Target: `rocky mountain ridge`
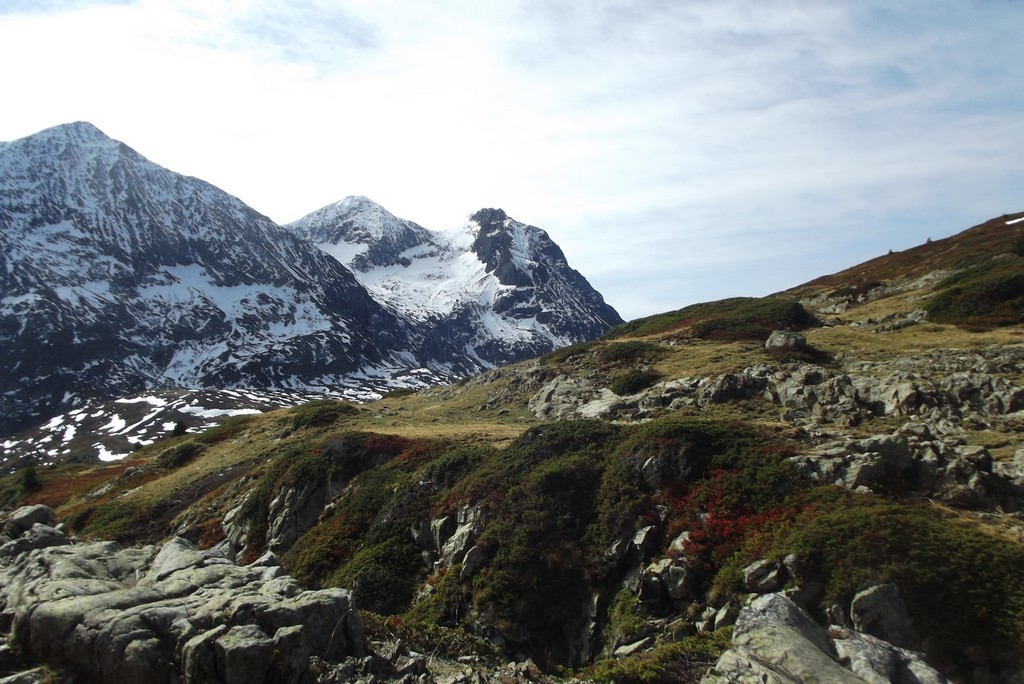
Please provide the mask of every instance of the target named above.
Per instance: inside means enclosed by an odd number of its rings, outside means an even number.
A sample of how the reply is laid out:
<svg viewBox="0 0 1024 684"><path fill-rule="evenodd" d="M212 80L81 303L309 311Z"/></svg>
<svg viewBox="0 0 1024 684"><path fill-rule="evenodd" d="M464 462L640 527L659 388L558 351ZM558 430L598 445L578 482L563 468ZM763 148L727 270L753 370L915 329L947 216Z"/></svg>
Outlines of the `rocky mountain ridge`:
<svg viewBox="0 0 1024 684"><path fill-rule="evenodd" d="M367 291L347 267L289 229L277 225L237 199L204 182L165 170L84 121L57 127L0 146L0 341L10 360L0 372L0 435L6 436L90 401L127 397L154 389L195 388L268 389L344 393L353 400L379 397L382 389L431 385L602 332L620 319L566 262L548 260L543 277L567 285L558 291L567 304L548 298L545 311L561 323L579 318L580 324L547 334L548 327L494 311L496 300L478 301L471 315L432 314L428 302L421 318L405 316L386 297ZM395 249L382 233L379 243L363 245L373 254ZM365 214L347 224L369 236L373 226L358 227ZM504 301L516 296L513 286L503 291ZM549 240L546 252L562 254ZM444 315L445 324L423 322ZM486 265L478 275L489 278Z"/></svg>

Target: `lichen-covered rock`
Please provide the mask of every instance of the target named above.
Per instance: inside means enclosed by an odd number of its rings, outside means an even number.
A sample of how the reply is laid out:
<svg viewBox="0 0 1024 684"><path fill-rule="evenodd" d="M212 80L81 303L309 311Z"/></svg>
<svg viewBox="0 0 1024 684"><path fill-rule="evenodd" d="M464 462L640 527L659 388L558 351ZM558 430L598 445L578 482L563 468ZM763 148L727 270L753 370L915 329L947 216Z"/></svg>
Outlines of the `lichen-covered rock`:
<svg viewBox="0 0 1024 684"><path fill-rule="evenodd" d="M781 684L791 684L815 682L841 684L864 684L862 680L830 657L826 632L791 601L777 594L767 594L757 599L741 611L736 621L733 638L734 648L726 652L702 680L702 684L715 684L757 682L775 682Z"/></svg>
<svg viewBox="0 0 1024 684"><path fill-rule="evenodd" d="M162 681L259 682L256 672L273 672L273 681L296 682L304 680L311 655L334 661L363 654L365 648L359 620L346 590L301 591L285 578L268 579L267 570L281 570L276 566L243 567L212 551L201 551L184 539L174 538L161 547L123 549L115 543L69 544L29 551L0 567L0 583L7 588L1 608L12 624L13 641L34 657L47 662L62 662L98 681L141 682Z"/></svg>
<svg viewBox="0 0 1024 684"><path fill-rule="evenodd" d="M946 679L927 664L921 654L900 648L878 638L842 627L825 628L819 625L793 602L778 594L767 594L757 598L741 611L735 623L732 649L723 654L702 680L702 684L767 684L865 684L889 684L893 682L918 682L922 684L946 684Z"/></svg>

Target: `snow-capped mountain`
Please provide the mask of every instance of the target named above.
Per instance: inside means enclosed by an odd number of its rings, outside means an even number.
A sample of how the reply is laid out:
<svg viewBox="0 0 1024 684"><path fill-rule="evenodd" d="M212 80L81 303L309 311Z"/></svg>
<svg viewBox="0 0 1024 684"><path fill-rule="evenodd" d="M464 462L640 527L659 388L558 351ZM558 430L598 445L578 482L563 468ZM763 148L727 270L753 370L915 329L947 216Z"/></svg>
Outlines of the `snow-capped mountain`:
<svg viewBox="0 0 1024 684"><path fill-rule="evenodd" d="M376 299L407 321L417 332L417 349L424 357L447 361L463 373L545 353L561 346L597 337L622 320L577 270L570 268L561 250L542 229L513 220L499 209L485 209L473 214L459 231L431 231L410 221L400 219L366 197L349 197L288 225L348 267Z"/></svg>
<svg viewBox="0 0 1024 684"><path fill-rule="evenodd" d="M0 340L6 361L0 367L0 438L83 406L89 401L117 399L163 388L278 389L366 399L392 388L435 384L601 334L621 319L574 269L544 231L509 219L500 209L479 211L460 232L435 232L396 218L365 198L349 198L284 228L211 184L160 167L86 122L58 126L0 146Z"/></svg>
<svg viewBox="0 0 1024 684"><path fill-rule="evenodd" d="M407 346L408 334L401 320L373 300L345 267L236 199L203 181L169 172L84 122L59 126L0 147L0 345L6 357L0 372L0 435L81 404L82 399L123 396L154 387L264 387L359 386L363 377L405 371L419 366Z"/></svg>

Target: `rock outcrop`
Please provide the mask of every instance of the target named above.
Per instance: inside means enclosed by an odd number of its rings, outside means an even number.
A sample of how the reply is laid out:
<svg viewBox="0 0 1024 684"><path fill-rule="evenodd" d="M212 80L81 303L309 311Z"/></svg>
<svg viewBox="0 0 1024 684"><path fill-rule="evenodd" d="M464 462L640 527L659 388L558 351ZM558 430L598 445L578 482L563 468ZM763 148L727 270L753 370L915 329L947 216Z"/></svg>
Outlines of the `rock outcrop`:
<svg viewBox="0 0 1024 684"><path fill-rule="evenodd" d="M827 628L820 626L794 602L780 594L766 594L757 598L740 611L735 623L732 648L721 656L716 664L702 680L702 684L751 683L792 684L818 682L834 684L880 684L894 682L915 682L919 684L944 684L948 680L927 664L919 653L895 646L881 639L844 627L835 626Z"/></svg>
<svg viewBox="0 0 1024 684"><path fill-rule="evenodd" d="M957 507L1012 512L1021 510L1024 504L1024 458L995 465L991 453L983 447L964 444L962 439L954 437L941 438L935 434L937 430L925 423L910 422L891 434L826 442L810 452L791 459L814 479L853 489L915 494L932 498Z"/></svg>
<svg viewBox="0 0 1024 684"><path fill-rule="evenodd" d="M361 623L346 589L304 591L276 565L239 566L217 550L202 551L183 538L173 538L162 546L123 548L115 542L75 543L53 528L37 522L20 536L0 546L0 583L5 587L0 608L1 623L9 628L9 641L29 658L63 665L98 681L139 682L311 682L310 658L336 662L366 655ZM40 528L53 531L41 535Z"/></svg>
<svg viewBox="0 0 1024 684"><path fill-rule="evenodd" d="M866 362L846 365L841 369L811 363L759 364L737 371L714 376L677 378L661 383L630 396L620 397L598 386L591 380L560 375L546 383L530 399L529 408L540 419L560 419L582 417L639 420L688 406L704 407L739 400L760 399L780 407L784 421L806 426L826 424L852 426L875 417L892 416L922 419L938 427L942 433L958 433L966 421L983 426L998 418L1024 411L1024 388L1002 376L1024 363L1024 346L1012 346L973 352L947 350L901 358L893 364ZM778 345L799 344L780 336Z"/></svg>

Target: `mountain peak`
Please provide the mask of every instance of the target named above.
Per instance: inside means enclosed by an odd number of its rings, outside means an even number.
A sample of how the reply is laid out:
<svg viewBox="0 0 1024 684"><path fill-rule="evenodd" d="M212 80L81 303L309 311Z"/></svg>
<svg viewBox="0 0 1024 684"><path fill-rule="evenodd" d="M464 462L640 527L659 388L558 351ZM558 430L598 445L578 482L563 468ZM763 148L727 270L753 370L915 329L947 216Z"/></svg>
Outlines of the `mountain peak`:
<svg viewBox="0 0 1024 684"><path fill-rule="evenodd" d="M290 225L302 224L302 233L314 242L336 245L343 242L348 243L370 245L381 243L393 246L398 245L411 246L406 244L415 241L413 235L424 230L414 223L398 218L381 205L364 196L354 195L324 207ZM346 259L339 259L348 266L353 265Z"/></svg>
<svg viewBox="0 0 1024 684"><path fill-rule="evenodd" d="M73 142L81 143L108 142L113 140L92 123L85 121L78 121L69 123L61 124L46 129L28 137L35 138L63 139Z"/></svg>
<svg viewBox="0 0 1024 684"><path fill-rule="evenodd" d="M484 208L469 216L470 221L476 222L482 226L504 223L509 217L501 208Z"/></svg>
<svg viewBox="0 0 1024 684"><path fill-rule="evenodd" d="M331 205L340 210L350 212L375 210L382 211L386 211L383 206L367 197L360 195L351 195Z"/></svg>

